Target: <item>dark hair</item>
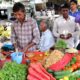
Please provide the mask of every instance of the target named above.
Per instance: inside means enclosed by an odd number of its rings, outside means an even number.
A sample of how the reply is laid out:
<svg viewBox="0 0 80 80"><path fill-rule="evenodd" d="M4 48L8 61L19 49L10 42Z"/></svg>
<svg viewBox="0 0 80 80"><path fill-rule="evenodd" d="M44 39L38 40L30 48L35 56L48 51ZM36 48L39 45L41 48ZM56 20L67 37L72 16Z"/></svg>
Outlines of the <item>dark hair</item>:
<svg viewBox="0 0 80 80"><path fill-rule="evenodd" d="M72 3L72 2L76 4L77 4L77 0L71 0L70 3Z"/></svg>
<svg viewBox="0 0 80 80"><path fill-rule="evenodd" d="M61 9L64 8L68 8L69 10L70 6L68 3L65 3L61 5Z"/></svg>
<svg viewBox="0 0 80 80"><path fill-rule="evenodd" d="M19 2L18 2L14 4L13 8L13 12L16 12L20 10L23 12L25 12L25 8L23 4Z"/></svg>

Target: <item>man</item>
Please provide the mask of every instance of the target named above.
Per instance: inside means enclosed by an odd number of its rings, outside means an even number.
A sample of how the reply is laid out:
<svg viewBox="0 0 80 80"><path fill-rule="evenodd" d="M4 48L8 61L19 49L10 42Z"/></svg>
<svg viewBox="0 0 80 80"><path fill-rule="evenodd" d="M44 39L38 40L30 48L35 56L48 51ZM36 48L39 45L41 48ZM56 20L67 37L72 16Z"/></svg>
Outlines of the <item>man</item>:
<svg viewBox="0 0 80 80"><path fill-rule="evenodd" d="M80 16L80 15L77 15L75 19L75 21L77 24L78 22L80 27ZM77 45L77 49L80 50L80 41L79 39L79 44ZM80 32L79 35L80 37Z"/></svg>
<svg viewBox="0 0 80 80"><path fill-rule="evenodd" d="M17 3L15 3L13 7L13 12L16 19L16 21L14 21L12 28L12 33L11 40L16 50L17 47L18 50L23 52L36 50L37 44L39 43L40 35L38 27L36 21L31 18L26 18L26 13L24 5L19 2Z"/></svg>
<svg viewBox="0 0 80 80"><path fill-rule="evenodd" d="M73 16L74 17L75 17L80 14L80 12L77 7L77 0L71 0L70 3L70 8L69 15Z"/></svg>
<svg viewBox="0 0 80 80"><path fill-rule="evenodd" d="M80 16L80 10L79 12L78 7L77 0L71 0L70 3L70 8L69 15L70 15L76 18L79 14ZM80 41L79 39L79 35L78 34L75 38L76 43L76 47L79 43Z"/></svg>
<svg viewBox="0 0 80 80"><path fill-rule="evenodd" d="M40 23L40 29L42 32L42 33L39 45L39 50L44 52L49 50L54 44L54 40L53 36L51 32L47 27L48 27L48 23L47 25L48 22L46 20L42 20Z"/></svg>
<svg viewBox="0 0 80 80"><path fill-rule="evenodd" d="M70 48L76 47L75 46L76 42L74 42L76 34L77 36L79 31L79 26L77 26L77 24L75 22L75 18L71 16L69 16L69 5L65 3L66 4L61 5L61 11L62 15L54 21L53 32L54 36L58 39L62 39L65 40L66 44L67 42L67 47Z"/></svg>

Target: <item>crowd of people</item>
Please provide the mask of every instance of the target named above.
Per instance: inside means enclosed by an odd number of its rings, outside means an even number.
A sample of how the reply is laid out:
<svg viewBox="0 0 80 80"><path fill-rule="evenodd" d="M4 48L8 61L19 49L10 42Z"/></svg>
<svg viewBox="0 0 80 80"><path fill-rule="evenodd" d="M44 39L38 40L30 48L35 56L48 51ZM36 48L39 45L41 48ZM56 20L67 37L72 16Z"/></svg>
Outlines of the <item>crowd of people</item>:
<svg viewBox="0 0 80 80"><path fill-rule="evenodd" d="M45 52L43 51L48 51L49 49L55 45L56 41L60 40L58 39L62 39L67 43L67 47L70 48L77 48L78 45L78 49L80 49L78 43L79 45L80 27L79 22L80 22L80 17L78 17L79 19L77 19L77 15L78 16L80 15L80 12L77 7L77 1L73 0L71 0L70 3L70 5L66 3L65 3L61 5L60 16L56 19L55 19L53 27L53 30L51 30L49 29L47 20L43 19L40 21L40 25L38 25L36 20L32 18L28 18L25 11L25 6L21 3L19 2L14 4L13 9L14 17L17 19L13 22L12 31L11 40L15 48L16 50L16 48L20 51L24 52L24 53L28 51L30 51L39 50Z"/></svg>

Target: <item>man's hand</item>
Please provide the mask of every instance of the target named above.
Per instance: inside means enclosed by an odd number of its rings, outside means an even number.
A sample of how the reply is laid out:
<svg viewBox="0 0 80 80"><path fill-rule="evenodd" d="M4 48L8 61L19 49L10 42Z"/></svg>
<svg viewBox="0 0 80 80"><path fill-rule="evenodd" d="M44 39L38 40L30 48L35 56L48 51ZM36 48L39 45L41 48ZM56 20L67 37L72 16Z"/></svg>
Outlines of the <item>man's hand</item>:
<svg viewBox="0 0 80 80"><path fill-rule="evenodd" d="M72 34L70 33L68 33L66 39L70 39L72 36Z"/></svg>
<svg viewBox="0 0 80 80"><path fill-rule="evenodd" d="M63 39L65 39L65 35L64 34L60 34L60 38Z"/></svg>
<svg viewBox="0 0 80 80"><path fill-rule="evenodd" d="M23 48L23 52L26 53L28 50L27 46L24 50Z"/></svg>

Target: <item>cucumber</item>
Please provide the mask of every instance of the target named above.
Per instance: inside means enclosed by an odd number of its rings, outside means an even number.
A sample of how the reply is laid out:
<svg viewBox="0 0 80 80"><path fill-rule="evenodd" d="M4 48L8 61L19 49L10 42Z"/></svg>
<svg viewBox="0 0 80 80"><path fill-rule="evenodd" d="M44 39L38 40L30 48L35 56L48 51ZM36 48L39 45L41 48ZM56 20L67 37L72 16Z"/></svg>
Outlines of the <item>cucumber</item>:
<svg viewBox="0 0 80 80"><path fill-rule="evenodd" d="M80 70L78 70L76 71L71 73L69 76L77 76L75 77L80 76Z"/></svg>
<svg viewBox="0 0 80 80"><path fill-rule="evenodd" d="M65 75L60 76L62 75L58 76L55 76L56 80L59 80L63 78L64 76Z"/></svg>
<svg viewBox="0 0 80 80"><path fill-rule="evenodd" d="M54 71L49 69L47 71L50 73L54 73Z"/></svg>
<svg viewBox="0 0 80 80"><path fill-rule="evenodd" d="M60 71L54 72L55 77L56 76L60 76L64 75L64 76L69 74L73 72L71 70L67 70L65 71Z"/></svg>

